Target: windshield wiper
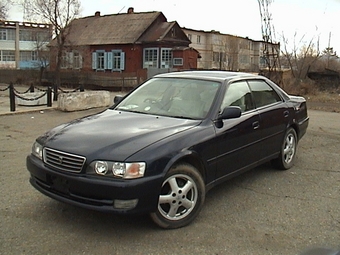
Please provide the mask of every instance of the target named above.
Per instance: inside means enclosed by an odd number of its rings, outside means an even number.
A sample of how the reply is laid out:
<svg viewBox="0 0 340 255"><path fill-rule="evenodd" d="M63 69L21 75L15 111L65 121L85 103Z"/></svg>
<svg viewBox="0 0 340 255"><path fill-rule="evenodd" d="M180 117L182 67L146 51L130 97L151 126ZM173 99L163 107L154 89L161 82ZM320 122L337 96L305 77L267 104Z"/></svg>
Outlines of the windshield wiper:
<svg viewBox="0 0 340 255"><path fill-rule="evenodd" d="M191 117L185 116L168 116L170 117L182 119L186 119L195 120L197 119Z"/></svg>

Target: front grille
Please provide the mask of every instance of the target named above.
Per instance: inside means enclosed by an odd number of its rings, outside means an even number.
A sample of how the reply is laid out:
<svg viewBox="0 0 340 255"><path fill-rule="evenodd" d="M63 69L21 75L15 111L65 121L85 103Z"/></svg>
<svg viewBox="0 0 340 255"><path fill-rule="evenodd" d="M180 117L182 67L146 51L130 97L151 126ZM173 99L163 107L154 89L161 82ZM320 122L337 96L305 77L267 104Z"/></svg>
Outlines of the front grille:
<svg viewBox="0 0 340 255"><path fill-rule="evenodd" d="M85 157L80 156L63 152L55 150L48 148L44 148L44 162L48 165L59 170L80 173L85 162Z"/></svg>

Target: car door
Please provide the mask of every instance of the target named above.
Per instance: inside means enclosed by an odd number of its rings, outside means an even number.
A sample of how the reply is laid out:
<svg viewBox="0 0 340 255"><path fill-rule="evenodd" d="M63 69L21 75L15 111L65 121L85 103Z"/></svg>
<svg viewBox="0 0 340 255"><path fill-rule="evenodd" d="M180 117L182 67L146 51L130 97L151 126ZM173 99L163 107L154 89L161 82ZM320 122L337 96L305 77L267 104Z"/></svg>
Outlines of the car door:
<svg viewBox="0 0 340 255"><path fill-rule="evenodd" d="M222 178L234 172L242 170L256 162L260 159L261 155L259 143L261 139L259 128L260 119L259 114L255 108L254 105L249 87L246 81L239 81L230 84L225 93L221 106L221 110L228 106L238 106L241 108L242 114L239 118L223 120L221 127L216 127L216 142L218 150L218 155L216 159L216 179Z"/></svg>
<svg viewBox="0 0 340 255"><path fill-rule="evenodd" d="M261 158L264 160L278 153L281 147L286 128L288 124L290 116L290 113L285 102L270 85L263 80L249 80L248 83L253 95L255 105L259 113L260 119L260 126L259 130L261 133L262 140L261 142L262 154Z"/></svg>

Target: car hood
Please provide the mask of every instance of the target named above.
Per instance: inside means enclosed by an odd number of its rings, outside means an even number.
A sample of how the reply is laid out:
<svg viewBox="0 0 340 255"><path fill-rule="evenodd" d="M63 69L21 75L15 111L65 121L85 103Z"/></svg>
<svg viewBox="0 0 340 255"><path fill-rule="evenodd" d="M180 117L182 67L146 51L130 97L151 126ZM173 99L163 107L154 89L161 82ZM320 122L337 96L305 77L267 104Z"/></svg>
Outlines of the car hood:
<svg viewBox="0 0 340 255"><path fill-rule="evenodd" d="M66 124L61 125L49 131L39 139L42 144L47 147L87 157L88 159L117 160L124 160L135 153L148 146L160 140L198 125L202 121L165 117L113 110L109 109L101 113L78 119Z"/></svg>

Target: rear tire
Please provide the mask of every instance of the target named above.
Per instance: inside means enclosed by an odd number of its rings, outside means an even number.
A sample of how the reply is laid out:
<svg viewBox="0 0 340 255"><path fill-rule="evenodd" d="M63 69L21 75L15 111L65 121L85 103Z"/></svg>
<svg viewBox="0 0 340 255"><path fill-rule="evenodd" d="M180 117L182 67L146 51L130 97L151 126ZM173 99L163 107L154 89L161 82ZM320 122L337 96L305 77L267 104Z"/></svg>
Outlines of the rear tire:
<svg viewBox="0 0 340 255"><path fill-rule="evenodd" d="M159 199L157 211L150 214L153 221L160 227L170 229L179 228L190 224L196 217L199 213L203 205L205 198L205 185L200 174L196 168L188 164L180 164L171 168L165 177L159 197Z"/></svg>
<svg viewBox="0 0 340 255"><path fill-rule="evenodd" d="M283 141L279 157L273 160L272 162L273 166L281 170L287 170L291 168L294 164L297 151L297 143L298 145L296 130L295 132L294 128L289 128L286 133Z"/></svg>

